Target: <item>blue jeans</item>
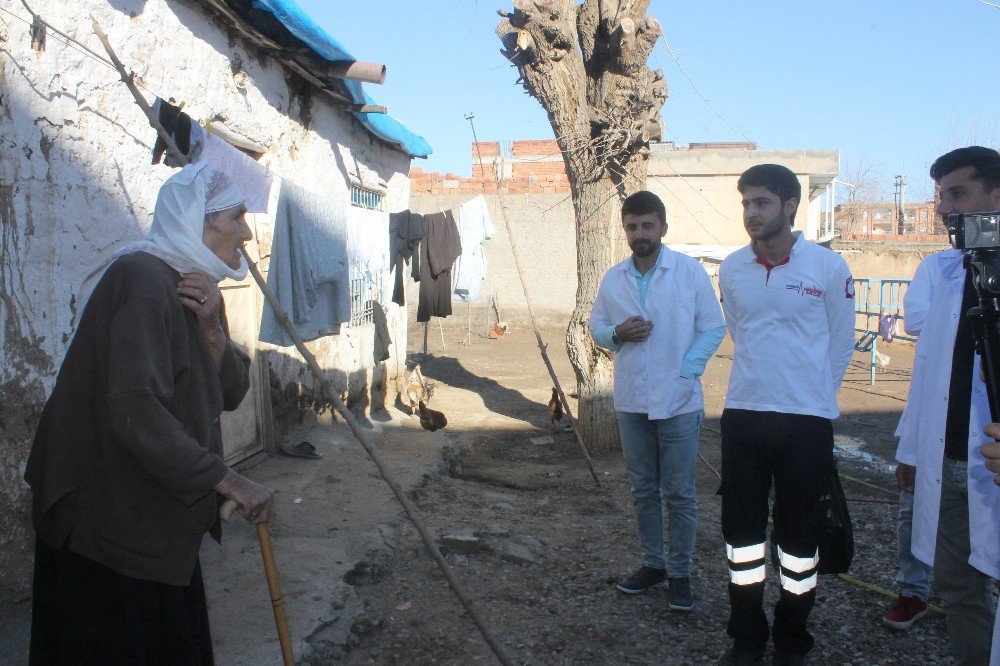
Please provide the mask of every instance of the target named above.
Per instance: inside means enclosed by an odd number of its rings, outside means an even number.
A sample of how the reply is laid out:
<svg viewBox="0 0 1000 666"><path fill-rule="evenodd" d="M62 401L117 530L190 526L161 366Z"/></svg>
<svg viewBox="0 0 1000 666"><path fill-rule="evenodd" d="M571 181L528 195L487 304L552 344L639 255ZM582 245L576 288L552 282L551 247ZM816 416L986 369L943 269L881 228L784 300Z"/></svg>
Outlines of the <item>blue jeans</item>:
<svg viewBox="0 0 1000 666"><path fill-rule="evenodd" d="M899 570L895 580L900 594L905 596L914 597L926 602L930 594L930 585L929 581L930 567L912 555L911 548L912 521L914 496L911 492L900 491L899 510L897 521L897 555Z"/></svg>
<svg viewBox="0 0 1000 666"><path fill-rule="evenodd" d="M699 434L704 412L700 410L665 419L651 420L643 413L616 412L631 485L637 532L645 566L658 569L666 569L669 578L689 577L695 541L697 513L695 491L695 467ZM669 560L664 549L663 503L668 507Z"/></svg>

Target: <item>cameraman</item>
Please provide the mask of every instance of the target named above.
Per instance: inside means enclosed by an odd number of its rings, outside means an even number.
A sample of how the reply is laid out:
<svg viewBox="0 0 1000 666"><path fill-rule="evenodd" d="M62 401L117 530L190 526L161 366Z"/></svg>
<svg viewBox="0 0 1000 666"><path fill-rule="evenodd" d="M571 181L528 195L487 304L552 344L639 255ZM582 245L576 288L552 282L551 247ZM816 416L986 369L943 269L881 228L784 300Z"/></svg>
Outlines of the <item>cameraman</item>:
<svg viewBox="0 0 1000 666"><path fill-rule="evenodd" d="M995 608L993 593L994 579L1000 577L1000 492L993 484L979 446L986 441L980 432L990 420L985 385L978 381L979 369L972 328L965 313L979 302L970 271L965 270L962 250L948 249L925 258L919 266L904 301L904 321L908 334L919 334L907 404L900 422L897 477L900 488L914 487L912 552L918 559L934 567L935 584L945 606L947 627L955 665L988 665ZM941 190L937 211L945 222L949 214L1000 210L1000 155L995 150L976 146L954 150L936 159L929 172Z"/></svg>

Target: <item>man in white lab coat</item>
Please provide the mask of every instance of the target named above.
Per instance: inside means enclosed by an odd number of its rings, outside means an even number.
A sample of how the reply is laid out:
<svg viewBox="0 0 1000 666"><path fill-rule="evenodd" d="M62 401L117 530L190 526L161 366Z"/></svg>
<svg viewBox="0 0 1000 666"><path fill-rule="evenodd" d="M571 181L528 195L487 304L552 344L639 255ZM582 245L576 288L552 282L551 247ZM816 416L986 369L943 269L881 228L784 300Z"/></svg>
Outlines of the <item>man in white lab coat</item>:
<svg viewBox="0 0 1000 666"><path fill-rule="evenodd" d="M992 589L1000 573L1000 493L984 463L980 446L987 441L982 432L990 417L985 385L979 380L979 357L975 354L973 332L965 313L978 302L970 271L964 267L962 251L949 249L927 257L919 266L903 302L905 331L919 336L907 404L900 422L896 477L901 489L914 492L912 551L917 558L934 567L935 585L944 603L951 649L956 664L988 664L995 608ZM1000 154L991 149L975 146L954 150L937 159L929 172L941 190L937 211L946 222L948 214L1000 210Z"/></svg>

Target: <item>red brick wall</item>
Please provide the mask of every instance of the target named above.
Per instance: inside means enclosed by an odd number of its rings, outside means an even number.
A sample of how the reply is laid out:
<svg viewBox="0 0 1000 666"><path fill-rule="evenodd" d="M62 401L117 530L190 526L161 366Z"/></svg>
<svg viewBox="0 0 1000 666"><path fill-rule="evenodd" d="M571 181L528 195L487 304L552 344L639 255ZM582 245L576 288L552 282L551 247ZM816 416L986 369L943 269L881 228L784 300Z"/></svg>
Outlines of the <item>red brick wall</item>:
<svg viewBox="0 0 1000 666"><path fill-rule="evenodd" d="M511 162L511 177L502 179L506 192L520 194L568 194L570 189L563 162L559 158L560 150L555 140L527 140L513 142L511 152L515 159L525 160ZM500 142L480 142L472 145L473 166L471 178L449 173L426 172L420 167L410 168L411 194L417 195L470 194L493 193L497 191L495 159L500 155ZM480 156L484 163L480 164Z"/></svg>

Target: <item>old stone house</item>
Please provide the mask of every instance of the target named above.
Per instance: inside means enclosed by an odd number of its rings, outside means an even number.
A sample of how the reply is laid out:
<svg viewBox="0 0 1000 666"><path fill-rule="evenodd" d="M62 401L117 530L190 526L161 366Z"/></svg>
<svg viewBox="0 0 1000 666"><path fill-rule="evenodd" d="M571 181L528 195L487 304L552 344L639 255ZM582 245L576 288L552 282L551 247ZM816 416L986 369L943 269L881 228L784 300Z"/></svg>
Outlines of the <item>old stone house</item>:
<svg viewBox="0 0 1000 666"><path fill-rule="evenodd" d="M354 59L290 2L231 0L27 0L27 4L5 3L0 30L0 328L0 595L19 597L27 591L31 561L30 499L22 475L36 423L82 312L81 286L88 275L124 244L137 239L148 229L158 188L175 170L149 159L156 134L108 61L90 23L93 16L149 101L171 100L221 138L266 167L271 174L331 200L387 212L408 208L410 159L430 154L427 142L375 108L359 82L342 78ZM232 335L254 356L254 387L239 411L224 422L227 459L238 460L269 446L273 426L269 385L295 409L299 384L312 384L295 349L269 346L256 341L263 299L250 277L242 283L223 284ZM406 315L400 307L384 302L392 344L389 361L374 364L370 302L382 300L379 283L388 281L387 274L352 276L352 319L339 335L320 338L308 344L358 411L375 408L384 397L383 388L405 361ZM266 271L270 255L276 187L272 189L265 211L247 216L256 237L247 249Z"/></svg>

